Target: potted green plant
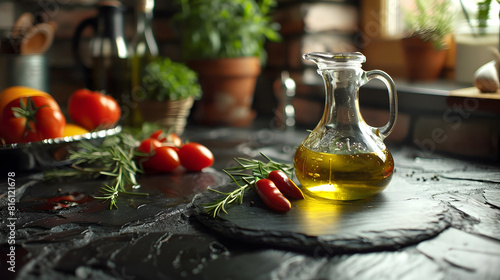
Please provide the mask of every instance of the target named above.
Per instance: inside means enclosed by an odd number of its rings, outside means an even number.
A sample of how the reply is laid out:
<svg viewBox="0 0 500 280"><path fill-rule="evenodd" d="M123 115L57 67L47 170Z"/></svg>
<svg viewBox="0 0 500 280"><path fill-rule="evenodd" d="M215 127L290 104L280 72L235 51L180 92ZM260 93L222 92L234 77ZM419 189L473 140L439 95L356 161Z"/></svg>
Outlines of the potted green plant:
<svg viewBox="0 0 500 280"><path fill-rule="evenodd" d="M460 0L463 17L458 23L454 33L454 37L456 44L455 82L472 84L474 80L474 73L483 65L498 58L492 49L498 49L499 41L498 10L498 1L486 0L480 1L464 0Z"/></svg>
<svg viewBox="0 0 500 280"><path fill-rule="evenodd" d="M153 122L157 123L181 135L186 125L190 111L195 99L199 99L202 95L202 91L198 80L197 73L188 67L183 63L171 61L169 58L159 57L147 65L145 71L146 72L142 79L143 100L139 102L139 107L143 121Z"/></svg>
<svg viewBox="0 0 500 280"><path fill-rule="evenodd" d="M256 114L251 108L257 78L261 71L261 62L266 60L266 55L264 47L266 40L279 40L279 34L269 15L271 8L276 4L275 0L213 0L209 1L191 0L178 0L179 10L174 19L180 29L183 56L190 67L198 73L200 81L204 94L200 101L195 105L194 119L200 123L211 125L245 126L251 124Z"/></svg>
<svg viewBox="0 0 500 280"><path fill-rule="evenodd" d="M416 5L415 10L406 12L405 21L410 35L402 39L402 43L408 68L408 73L410 80L429 80L436 79L443 69L445 62L448 48L447 41L449 41L450 36L454 22L454 14L451 10L451 0L438 1L432 0L415 0Z"/></svg>

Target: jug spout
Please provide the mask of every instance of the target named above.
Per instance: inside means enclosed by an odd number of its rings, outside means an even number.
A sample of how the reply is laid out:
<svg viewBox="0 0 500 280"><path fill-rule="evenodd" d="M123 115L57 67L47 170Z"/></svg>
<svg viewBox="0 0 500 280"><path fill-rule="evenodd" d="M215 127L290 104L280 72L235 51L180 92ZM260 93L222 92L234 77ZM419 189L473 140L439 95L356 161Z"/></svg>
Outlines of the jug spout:
<svg viewBox="0 0 500 280"><path fill-rule="evenodd" d="M359 66L366 61L366 57L362 53L358 52L339 53L317 52L311 52L303 55L303 59L313 61L317 65L319 70L329 69L336 66L340 65L345 66L346 64L350 64Z"/></svg>

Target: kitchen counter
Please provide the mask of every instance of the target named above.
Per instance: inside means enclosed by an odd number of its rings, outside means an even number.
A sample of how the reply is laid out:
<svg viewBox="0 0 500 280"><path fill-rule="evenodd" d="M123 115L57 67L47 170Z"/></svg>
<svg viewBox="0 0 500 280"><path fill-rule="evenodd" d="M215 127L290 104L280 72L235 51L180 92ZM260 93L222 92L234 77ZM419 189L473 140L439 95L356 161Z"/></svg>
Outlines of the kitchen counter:
<svg viewBox="0 0 500 280"><path fill-rule="evenodd" d="M148 192L149 196L120 196L117 210L109 210L107 204L93 198L106 182L102 179L82 181L55 180L43 181L40 173L3 174L0 190L0 208L3 222L0 233L1 279L426 279L500 279L500 166L494 162L481 162L421 151L417 147L388 143L395 160L395 171L390 185L380 194L370 198L349 202L327 202L309 197L302 201L292 201L292 210L284 214L274 213L263 206L252 191L245 196L243 204L230 206L228 212L215 219L205 216L200 204L218 198L206 188L225 190L233 188L228 177L219 170L234 164L233 157L258 157L261 152L276 160L290 163L296 148L308 134L304 131L280 131L261 127L247 128L221 128L189 127L184 138L204 144L212 150L216 159L214 166L195 174L181 170L172 174L139 177L140 192ZM54 209L57 198L72 194L79 201L68 208ZM15 200L10 198L14 193L9 193L8 178L15 178Z"/></svg>

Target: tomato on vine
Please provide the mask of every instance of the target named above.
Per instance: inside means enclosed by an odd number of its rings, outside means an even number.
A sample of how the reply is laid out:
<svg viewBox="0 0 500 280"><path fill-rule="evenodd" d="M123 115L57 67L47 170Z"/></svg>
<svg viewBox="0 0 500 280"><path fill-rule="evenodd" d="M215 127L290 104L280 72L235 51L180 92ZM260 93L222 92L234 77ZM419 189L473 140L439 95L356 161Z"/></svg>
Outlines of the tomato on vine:
<svg viewBox="0 0 500 280"><path fill-rule="evenodd" d="M7 143L18 143L39 141L50 138L63 137L66 123L65 118L56 102L52 97L42 96L33 96L31 97L22 97L14 100L7 104L1 113L0 130L0 137L4 139Z"/></svg>
<svg viewBox="0 0 500 280"><path fill-rule="evenodd" d="M175 133L169 133L167 136L165 143L170 143L174 146L177 147L181 147L183 143L182 142L181 138Z"/></svg>
<svg viewBox="0 0 500 280"><path fill-rule="evenodd" d="M150 138L153 138L159 140L160 142L168 144L175 147L181 147L182 145L182 141L180 137L175 133L168 133L168 134L164 131L160 129L153 132L150 136Z"/></svg>
<svg viewBox="0 0 500 280"><path fill-rule="evenodd" d="M137 148L137 151L147 154L151 154L158 148L162 146L162 143L156 139L152 138L148 138L144 140L143 140Z"/></svg>
<svg viewBox="0 0 500 280"><path fill-rule="evenodd" d="M50 99L53 99L51 95L45 92L38 89L33 88L24 86L12 86L4 89L0 94L0 115L3 111L4 107L11 102L22 97L26 97L41 96L46 97ZM59 108L58 106L57 104L57 108ZM1 119L1 114L0 117Z"/></svg>

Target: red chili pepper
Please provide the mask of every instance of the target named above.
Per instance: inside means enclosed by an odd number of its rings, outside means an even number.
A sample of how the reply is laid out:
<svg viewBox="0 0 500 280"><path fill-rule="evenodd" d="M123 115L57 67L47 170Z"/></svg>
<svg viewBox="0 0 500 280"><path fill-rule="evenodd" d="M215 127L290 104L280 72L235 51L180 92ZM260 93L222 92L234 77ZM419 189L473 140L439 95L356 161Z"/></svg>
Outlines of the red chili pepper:
<svg viewBox="0 0 500 280"><path fill-rule="evenodd" d="M256 189L258 194L266 205L270 208L277 211L281 212L285 212L291 210L291 205L290 201L283 196L283 195L272 181L268 179L261 179L256 182Z"/></svg>
<svg viewBox="0 0 500 280"><path fill-rule="evenodd" d="M275 170L271 172L270 172L268 176L268 180L269 178L276 186L282 194L288 197L294 198L297 199L304 199L304 196L302 192L297 186L283 171L279 170Z"/></svg>

